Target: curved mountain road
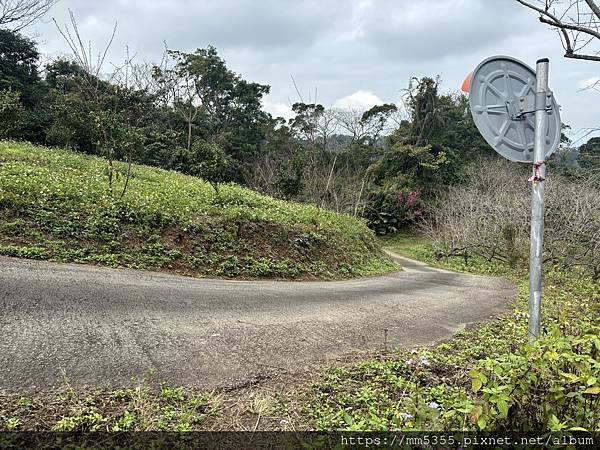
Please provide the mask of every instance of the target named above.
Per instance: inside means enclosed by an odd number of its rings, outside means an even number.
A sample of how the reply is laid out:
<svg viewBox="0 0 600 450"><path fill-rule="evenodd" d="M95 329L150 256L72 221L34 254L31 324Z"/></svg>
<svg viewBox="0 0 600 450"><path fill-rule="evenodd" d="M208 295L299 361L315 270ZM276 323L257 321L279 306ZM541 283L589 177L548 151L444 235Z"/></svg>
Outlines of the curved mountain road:
<svg viewBox="0 0 600 450"><path fill-rule="evenodd" d="M155 369L157 378L170 384L203 388L237 385L276 372L299 370L306 363L352 352L383 347L385 329L388 345L416 346L433 343L446 338L469 323L481 322L504 311L507 303L515 294L515 288L502 279L461 274L436 269L408 260L402 260L405 271L384 276L336 282L307 282L202 280L159 273L32 261L0 257L0 393L59 390L65 388L65 379L78 388L117 387L131 385L132 380L146 375L149 369Z"/></svg>

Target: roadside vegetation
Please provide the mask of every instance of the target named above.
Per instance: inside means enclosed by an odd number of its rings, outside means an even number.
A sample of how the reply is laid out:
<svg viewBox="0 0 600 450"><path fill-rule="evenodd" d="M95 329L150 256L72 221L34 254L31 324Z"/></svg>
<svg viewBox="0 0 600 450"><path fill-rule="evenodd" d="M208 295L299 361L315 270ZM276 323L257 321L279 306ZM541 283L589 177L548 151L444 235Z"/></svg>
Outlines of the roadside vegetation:
<svg viewBox="0 0 600 450"><path fill-rule="evenodd" d="M394 251L439 267L476 274L506 277L518 286L518 297L505 316L459 333L450 340L432 348L400 350L351 365L333 366L306 391L306 415L309 427L321 430L453 430L526 431L600 430L600 219L597 202L600 195L597 170L586 166L567 169L554 164L546 182L547 195L542 312L542 331L539 341L528 342L528 242L531 187L526 181L529 174L520 167L505 161L487 159L466 169L466 181L439 192L419 221L415 233L383 237L384 245Z"/></svg>
<svg viewBox="0 0 600 450"><path fill-rule="evenodd" d="M519 287L518 297L505 316L459 333L450 340L434 347L383 353L372 359L354 364L330 367L307 391L305 412L310 428L325 430L512 430L557 431L571 429L600 430L600 286L581 270L568 272L555 268L546 272L543 296L543 337L534 344L528 343L527 314L528 285L525 271L475 256L466 261L459 257L438 258L433 245L420 242L410 247L411 235L385 240L390 249L443 268L483 275L500 275L513 280Z"/></svg>
<svg viewBox="0 0 600 450"><path fill-rule="evenodd" d="M477 256L465 262L459 257L437 258L433 247L421 235L404 234L386 239L384 244L393 250L443 268L477 274L505 276L517 284L519 294L504 316L459 332L451 339L432 347L384 350L310 368L305 372L231 391L198 392L159 384L150 375L132 388L115 391L78 392L70 387L60 394L11 395L0 398L0 430L180 430L352 430L356 431L413 430L513 430L554 431L580 429L600 431L600 285L581 273L551 269L546 273L543 296L543 338L531 345L527 338L527 284L525 271L500 264L491 264Z"/></svg>
<svg viewBox="0 0 600 450"><path fill-rule="evenodd" d="M44 148L22 143L2 142L0 146L0 254L28 258L163 270L198 276L302 278L340 278L381 273L398 268L383 252L364 220L334 213L314 206L273 199L233 184L220 185L218 191L201 179L175 172L135 165L130 179L114 175L113 188L120 191L128 183L127 192L122 196L113 195L107 189L104 161L100 158L78 154L71 151ZM115 162L115 175L128 170L127 164Z"/></svg>
<svg viewBox="0 0 600 450"><path fill-rule="evenodd" d="M318 429L381 430L385 429L530 431L600 430L600 252L600 219L597 202L600 197L597 167L565 168L553 164L546 183L547 196L541 338L532 344L528 339L528 251L530 192L526 170L505 161L486 159L466 170L466 182L452 186L439 193L419 222L415 233L384 237L384 245L394 251L439 267L476 274L507 277L519 287L518 297L506 316L457 334L454 338L433 348L406 350L347 367L335 367L315 383L308 395L310 426Z"/></svg>
<svg viewBox="0 0 600 450"><path fill-rule="evenodd" d="M153 382L153 374L149 373L146 378L132 388L117 390L108 393L99 391L82 393L70 388L57 395L20 395L2 399L0 429L4 431L37 430L68 432L85 430L93 432L102 431L118 432L136 430L173 431L183 432L205 426L207 421L218 412L220 402L219 397L213 393L185 391L181 388L173 388Z"/></svg>

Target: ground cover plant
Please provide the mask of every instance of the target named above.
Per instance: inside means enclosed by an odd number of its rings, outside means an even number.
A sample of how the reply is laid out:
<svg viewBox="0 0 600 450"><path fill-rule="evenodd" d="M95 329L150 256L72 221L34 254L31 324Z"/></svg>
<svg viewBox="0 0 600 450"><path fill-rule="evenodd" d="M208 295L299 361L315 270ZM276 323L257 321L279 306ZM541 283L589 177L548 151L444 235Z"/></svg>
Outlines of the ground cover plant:
<svg viewBox="0 0 600 450"><path fill-rule="evenodd" d="M348 366L333 366L306 391L305 413L310 427L322 430L510 430L533 431L577 429L600 430L600 286L582 271L548 270L545 280L543 304L543 336L538 342L529 345L527 337L527 304L528 290L524 271L480 257L469 258L466 263L461 257L437 258L433 246L422 241L410 247L411 236L386 240L392 249L441 267L479 274L507 275L519 285L519 294L509 314L504 317L459 333L449 341L432 348L401 350Z"/></svg>
<svg viewBox="0 0 600 450"><path fill-rule="evenodd" d="M277 200L231 184L220 185L218 190L203 180L175 172L141 166L115 162L111 193L108 187L105 160L64 150L42 148L23 143L1 142L0 147L0 254L28 258L163 270L198 276L303 278L337 278L381 273L398 268L382 251L373 234L362 220L330 212L315 206Z"/></svg>
<svg viewBox="0 0 600 450"><path fill-rule="evenodd" d="M85 431L109 431L118 432L140 430L167 431L189 431L203 425L219 410L220 402L219 396L211 392L194 392L155 383L152 373L132 387L108 392L79 392L69 386L65 391L59 394L33 395L15 395L3 398L0 429L7 431L34 430L48 430L60 432Z"/></svg>

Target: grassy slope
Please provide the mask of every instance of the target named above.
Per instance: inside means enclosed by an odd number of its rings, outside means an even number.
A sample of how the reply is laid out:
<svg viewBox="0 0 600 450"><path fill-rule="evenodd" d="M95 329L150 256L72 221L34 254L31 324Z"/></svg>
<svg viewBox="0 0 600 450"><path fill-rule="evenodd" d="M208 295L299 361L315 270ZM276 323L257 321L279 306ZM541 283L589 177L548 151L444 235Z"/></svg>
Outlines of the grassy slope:
<svg viewBox="0 0 600 450"><path fill-rule="evenodd" d="M221 186L219 198L210 185L199 179L174 172L134 165L132 178L125 196L119 199L124 177L117 177L114 196L108 194L105 160L67 151L42 148L22 143L0 142L0 254L31 258L166 270L197 276L308 278L337 278L386 272L397 267L382 253L378 243L362 221L307 205L277 200L234 185ZM117 163L117 169L124 173L125 164Z"/></svg>

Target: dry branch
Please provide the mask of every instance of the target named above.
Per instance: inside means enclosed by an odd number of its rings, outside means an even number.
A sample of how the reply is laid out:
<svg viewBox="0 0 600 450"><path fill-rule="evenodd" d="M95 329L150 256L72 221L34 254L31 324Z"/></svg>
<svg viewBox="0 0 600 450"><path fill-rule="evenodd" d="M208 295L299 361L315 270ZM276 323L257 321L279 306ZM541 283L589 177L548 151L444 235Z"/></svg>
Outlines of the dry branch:
<svg viewBox="0 0 600 450"><path fill-rule="evenodd" d="M589 48L589 44L600 41L600 7L595 0L568 0L564 1L552 0L539 0L535 3L523 0L515 0L520 4L538 13L539 21L558 30L565 52L564 56L568 58L595 61L600 61L600 51L580 52L585 48Z"/></svg>

